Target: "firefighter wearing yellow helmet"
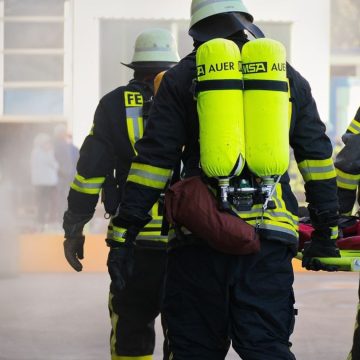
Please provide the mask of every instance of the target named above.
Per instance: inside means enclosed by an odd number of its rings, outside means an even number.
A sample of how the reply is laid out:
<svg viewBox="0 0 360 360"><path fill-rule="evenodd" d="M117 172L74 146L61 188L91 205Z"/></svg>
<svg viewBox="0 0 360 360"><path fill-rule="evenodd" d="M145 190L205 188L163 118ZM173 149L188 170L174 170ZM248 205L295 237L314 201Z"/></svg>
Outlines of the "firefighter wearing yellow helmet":
<svg viewBox="0 0 360 360"><path fill-rule="evenodd" d="M65 256L71 266L77 271L82 271L82 265L84 241L83 227L93 216L100 193L107 213L113 217L123 196L125 181L129 171L131 160L136 154L135 144L143 135L154 93L153 82L157 74L174 66L179 60L175 40L168 30L155 28L146 30L137 36L132 61L128 64L123 64L134 70L134 77L127 85L119 87L105 95L100 101L96 110L92 127L81 148L76 175L70 186L68 198L68 208L64 215L65 240L64 244ZM137 235L137 247L133 249L125 244L123 237L125 229L110 220L106 242L110 249L107 264L111 279L109 299L109 308L112 328L110 340L111 360L151 360L155 343L154 321L159 314L165 268L167 235L162 230L162 203L156 202L147 216L153 219L148 223L140 221L136 224L142 228ZM131 234L131 229L126 229Z"/></svg>
<svg viewBox="0 0 360 360"><path fill-rule="evenodd" d="M290 186L287 171L290 145L304 180L311 219L315 228L312 238L304 253L304 266L313 270L313 256L339 256L336 246L338 206L336 190L336 175L331 157L332 147L316 108L308 82L286 62L286 51L279 42L265 38L253 22L253 17L241 0L192 0L190 31L196 49L165 74L153 105L145 137L137 143L137 154L132 163L126 185L126 191L114 224L132 230L124 238L129 247L133 247L140 219L146 221L149 210L166 185L178 161L183 160L183 181L176 183L169 195L183 188L183 198L171 197L171 204L165 202L172 228L169 234L169 251L163 312L168 329L169 344L173 360L202 359L224 359L231 345L243 360L294 360L289 341L295 320L292 260L297 251L298 233L298 205ZM224 218L234 229L244 229L242 238L233 233L234 252L220 230ZM245 255L239 250L242 242L254 242L260 237L260 250L255 247ZM199 185L201 196L191 188ZM247 32L252 33L256 39L249 41ZM232 228L225 227L228 234Z"/></svg>

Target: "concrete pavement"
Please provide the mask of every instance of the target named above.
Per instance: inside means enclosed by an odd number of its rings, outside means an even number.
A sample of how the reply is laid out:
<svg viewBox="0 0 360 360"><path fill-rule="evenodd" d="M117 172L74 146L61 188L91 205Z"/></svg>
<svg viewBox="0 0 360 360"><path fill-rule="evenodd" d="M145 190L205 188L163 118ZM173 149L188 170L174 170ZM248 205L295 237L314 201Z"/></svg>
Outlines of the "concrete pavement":
<svg viewBox="0 0 360 360"><path fill-rule="evenodd" d="M0 279L0 360L109 360L108 347L109 325L107 307L108 274L104 273L24 273L17 277ZM345 360L351 344L357 298L358 275L354 273L296 273L295 289L299 314L292 340L294 344L293 350L298 360ZM155 359L161 359L161 329L157 322L157 342ZM226 359L229 360L240 359L232 349Z"/></svg>

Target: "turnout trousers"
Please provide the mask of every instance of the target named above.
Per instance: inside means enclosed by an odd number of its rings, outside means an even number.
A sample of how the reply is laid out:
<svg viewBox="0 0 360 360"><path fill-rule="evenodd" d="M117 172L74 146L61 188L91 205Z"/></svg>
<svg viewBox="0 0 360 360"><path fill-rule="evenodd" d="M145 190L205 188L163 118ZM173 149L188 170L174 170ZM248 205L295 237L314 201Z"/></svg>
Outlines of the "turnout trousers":
<svg viewBox="0 0 360 360"><path fill-rule="evenodd" d="M295 319L293 284L294 275L291 261L296 252L296 248L279 242L261 239L261 252L253 255L238 256L224 254L214 250L204 244L193 244L172 249L168 255L168 265L166 279L163 312L168 329L170 360L224 360L231 344L242 360L294 360L295 356L291 352L289 338L293 330Z"/></svg>
<svg viewBox="0 0 360 360"><path fill-rule="evenodd" d="M135 248L135 260L133 272L130 280L122 290L117 292L114 287L110 284L109 305L109 309L112 328L110 338L111 360L152 360L155 344L155 320L160 312L160 308L163 296L164 280L167 254L165 249L159 250L154 250ZM166 345L164 340L164 359L167 360Z"/></svg>

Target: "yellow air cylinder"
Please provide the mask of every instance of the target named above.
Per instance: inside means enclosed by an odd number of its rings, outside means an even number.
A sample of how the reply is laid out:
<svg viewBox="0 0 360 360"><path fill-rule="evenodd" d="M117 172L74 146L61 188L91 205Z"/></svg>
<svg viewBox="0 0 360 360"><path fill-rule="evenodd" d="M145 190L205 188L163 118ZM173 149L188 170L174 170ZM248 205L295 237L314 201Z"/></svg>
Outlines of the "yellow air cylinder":
<svg viewBox="0 0 360 360"><path fill-rule="evenodd" d="M244 124L243 119L243 104L241 62L241 56L239 48L233 41L217 38L206 42L199 47L196 54L197 76L197 109L199 120L200 162L204 173L210 177L227 177L240 174L245 162Z"/></svg>
<svg viewBox="0 0 360 360"><path fill-rule="evenodd" d="M281 175L287 170L289 163L289 100L288 85L286 73L286 52L284 46L276 40L263 38L247 42L242 49L244 88L244 113L246 148L246 159L248 166L253 173L261 177L276 175Z"/></svg>

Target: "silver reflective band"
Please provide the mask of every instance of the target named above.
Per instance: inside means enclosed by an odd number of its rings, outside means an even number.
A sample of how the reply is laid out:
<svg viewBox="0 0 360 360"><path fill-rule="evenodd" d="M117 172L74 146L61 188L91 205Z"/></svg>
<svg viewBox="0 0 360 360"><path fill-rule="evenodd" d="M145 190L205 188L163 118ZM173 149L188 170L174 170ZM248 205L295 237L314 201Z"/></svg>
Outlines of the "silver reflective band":
<svg viewBox="0 0 360 360"><path fill-rule="evenodd" d="M136 175L143 178L157 181L165 184L167 181L169 177L167 176L158 175L154 174L150 174L150 173L143 170L135 169L130 169L129 174L130 175Z"/></svg>
<svg viewBox="0 0 360 360"><path fill-rule="evenodd" d="M334 166L332 165L327 165L329 166L324 166L318 167L312 166L302 167L300 168L300 172L303 174L324 173L330 172L334 170Z"/></svg>
<svg viewBox="0 0 360 360"><path fill-rule="evenodd" d="M276 232L281 232L286 233L293 236L298 236L298 234L295 230L293 231L289 229L286 229L286 228L274 225L262 223L260 223L259 226L260 229L278 231Z"/></svg>
<svg viewBox="0 0 360 360"><path fill-rule="evenodd" d="M357 179L350 179L343 177L339 175L337 175L337 181L340 182L351 185L357 186L359 184L359 180Z"/></svg>
<svg viewBox="0 0 360 360"><path fill-rule="evenodd" d="M102 184L103 183L88 183L80 182L76 177L72 182L80 188L91 189L97 189L101 188Z"/></svg>

